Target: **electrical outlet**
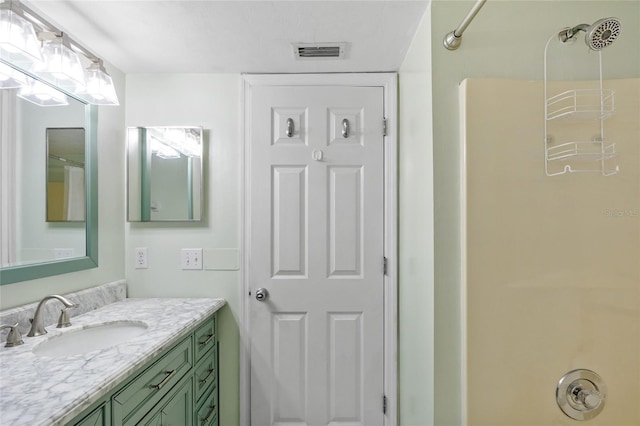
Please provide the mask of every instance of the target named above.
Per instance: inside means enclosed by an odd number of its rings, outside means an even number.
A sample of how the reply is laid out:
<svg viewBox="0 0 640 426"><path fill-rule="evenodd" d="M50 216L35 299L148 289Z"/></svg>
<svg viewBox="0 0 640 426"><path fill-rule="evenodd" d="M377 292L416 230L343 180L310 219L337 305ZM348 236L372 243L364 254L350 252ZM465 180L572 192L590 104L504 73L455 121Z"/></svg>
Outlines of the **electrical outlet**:
<svg viewBox="0 0 640 426"><path fill-rule="evenodd" d="M74 250L73 248L54 248L54 258L57 259L63 259L75 257Z"/></svg>
<svg viewBox="0 0 640 426"><path fill-rule="evenodd" d="M201 270L203 265L202 260L202 248L197 248L195 249L182 249L181 254L181 269L186 270Z"/></svg>
<svg viewBox="0 0 640 426"><path fill-rule="evenodd" d="M135 268L138 269L146 269L148 268L147 257L147 248L145 247L140 247L135 249Z"/></svg>

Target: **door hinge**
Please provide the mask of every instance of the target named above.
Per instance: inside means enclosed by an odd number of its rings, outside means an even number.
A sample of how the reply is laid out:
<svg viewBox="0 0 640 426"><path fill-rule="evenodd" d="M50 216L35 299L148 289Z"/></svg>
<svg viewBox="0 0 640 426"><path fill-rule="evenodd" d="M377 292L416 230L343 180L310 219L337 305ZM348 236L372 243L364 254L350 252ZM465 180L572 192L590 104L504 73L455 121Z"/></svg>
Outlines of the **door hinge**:
<svg viewBox="0 0 640 426"><path fill-rule="evenodd" d="M385 257L383 257L383 275L387 275L388 267L388 259Z"/></svg>
<svg viewBox="0 0 640 426"><path fill-rule="evenodd" d="M385 118L383 118L383 136L387 136L387 119Z"/></svg>
<svg viewBox="0 0 640 426"><path fill-rule="evenodd" d="M387 412L387 399L386 395L383 395L383 414L386 414Z"/></svg>

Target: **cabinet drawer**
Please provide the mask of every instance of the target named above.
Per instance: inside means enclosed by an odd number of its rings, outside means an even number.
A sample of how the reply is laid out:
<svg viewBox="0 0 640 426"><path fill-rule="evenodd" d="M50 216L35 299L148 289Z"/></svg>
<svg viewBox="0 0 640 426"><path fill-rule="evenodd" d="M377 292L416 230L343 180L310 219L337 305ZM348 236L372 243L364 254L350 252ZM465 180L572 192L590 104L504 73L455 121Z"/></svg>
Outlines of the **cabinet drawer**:
<svg viewBox="0 0 640 426"><path fill-rule="evenodd" d="M218 388L214 386L198 407L195 425L198 426L216 426L218 423Z"/></svg>
<svg viewBox="0 0 640 426"><path fill-rule="evenodd" d="M194 334L195 338L195 352L196 362L200 360L202 356L215 346L216 340L216 320L215 316L213 316L205 321L201 326L197 328Z"/></svg>
<svg viewBox="0 0 640 426"><path fill-rule="evenodd" d="M217 347L206 353L198 363L195 370L195 379L196 401L198 401L212 384L216 382L217 376Z"/></svg>
<svg viewBox="0 0 640 426"><path fill-rule="evenodd" d="M192 345L192 338L190 335L146 369L112 397L112 410L114 424L128 425L137 423L192 367L193 358Z"/></svg>

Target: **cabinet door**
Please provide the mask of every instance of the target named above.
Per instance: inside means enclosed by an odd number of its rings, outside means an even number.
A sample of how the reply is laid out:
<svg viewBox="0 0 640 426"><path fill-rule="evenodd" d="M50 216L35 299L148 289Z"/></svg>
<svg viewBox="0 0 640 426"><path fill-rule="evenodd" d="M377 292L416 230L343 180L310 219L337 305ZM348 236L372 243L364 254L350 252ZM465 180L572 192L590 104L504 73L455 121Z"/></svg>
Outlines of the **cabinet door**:
<svg viewBox="0 0 640 426"><path fill-rule="evenodd" d="M161 411L162 415L162 426L191 426L193 418L193 390L192 380L190 377L183 385L170 399Z"/></svg>
<svg viewBox="0 0 640 426"><path fill-rule="evenodd" d="M142 417L160 403L172 387L177 384L180 378L190 373L193 363L192 336L189 336L168 352L114 395L112 399L112 409L114 425L122 424L126 426L137 425Z"/></svg>
<svg viewBox="0 0 640 426"><path fill-rule="evenodd" d="M144 426L162 426L162 412L155 412L154 410L155 415L154 416L152 412L140 422L139 425ZM147 417L149 417L148 421Z"/></svg>
<svg viewBox="0 0 640 426"><path fill-rule="evenodd" d="M193 426L193 379L190 375L188 378L169 392L152 411L147 414L138 424L146 426Z"/></svg>
<svg viewBox="0 0 640 426"><path fill-rule="evenodd" d="M106 404L102 404L102 405L95 409L95 410L78 422L73 424L75 426L107 426L108 424L107 417L105 411Z"/></svg>

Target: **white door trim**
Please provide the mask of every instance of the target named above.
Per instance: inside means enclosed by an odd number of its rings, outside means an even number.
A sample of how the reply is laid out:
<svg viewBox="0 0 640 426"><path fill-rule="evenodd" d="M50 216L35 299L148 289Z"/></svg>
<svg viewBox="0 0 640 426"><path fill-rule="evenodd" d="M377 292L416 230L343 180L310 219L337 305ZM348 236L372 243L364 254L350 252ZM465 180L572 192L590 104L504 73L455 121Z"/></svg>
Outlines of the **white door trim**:
<svg viewBox="0 0 640 426"><path fill-rule="evenodd" d="M396 426L398 413L397 376L398 343L397 328L397 300L398 296L397 279L397 94L397 73L354 73L352 74L301 74L243 75L242 116L243 149L241 155L241 232L240 245L242 265L240 272L240 316L239 320L240 344L240 426L250 426L250 379L251 375L250 354L250 327L249 284L247 280L249 268L250 223L248 214L250 205L249 170L246 163L250 157L249 149L251 86L357 86L382 87L384 94L384 112L387 122L384 152L384 201L385 228L384 233L384 255L387 259L387 273L384 278L384 392L387 398L385 421L385 426Z"/></svg>

